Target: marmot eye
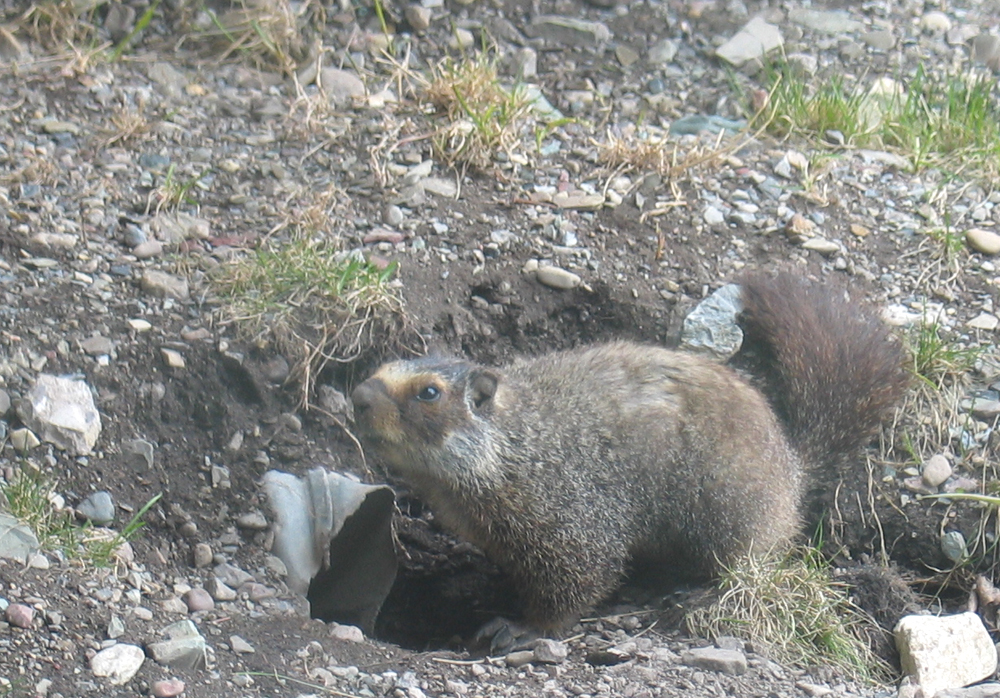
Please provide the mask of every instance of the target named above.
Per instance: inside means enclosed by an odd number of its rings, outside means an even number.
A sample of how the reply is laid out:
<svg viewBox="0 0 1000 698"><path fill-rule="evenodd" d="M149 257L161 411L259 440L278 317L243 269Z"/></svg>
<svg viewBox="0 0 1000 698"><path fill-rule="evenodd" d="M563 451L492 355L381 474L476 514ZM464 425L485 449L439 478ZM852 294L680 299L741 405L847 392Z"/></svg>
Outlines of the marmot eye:
<svg viewBox="0 0 1000 698"><path fill-rule="evenodd" d="M428 385L421 390L421 391L417 393L416 398L421 401L426 401L428 402L437 400L440 396L441 392L437 387Z"/></svg>

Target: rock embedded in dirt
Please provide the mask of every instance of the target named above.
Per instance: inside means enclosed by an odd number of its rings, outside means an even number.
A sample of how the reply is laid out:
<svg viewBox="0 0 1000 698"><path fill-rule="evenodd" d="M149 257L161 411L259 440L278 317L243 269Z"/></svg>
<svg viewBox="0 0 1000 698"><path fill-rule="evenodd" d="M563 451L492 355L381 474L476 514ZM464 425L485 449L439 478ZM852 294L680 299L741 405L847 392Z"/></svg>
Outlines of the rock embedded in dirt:
<svg viewBox="0 0 1000 698"><path fill-rule="evenodd" d="M108 678L113 685L123 685L129 682L138 672L145 660L145 654L141 647L128 644L115 644L97 653L91 660L91 669L95 676Z"/></svg>
<svg viewBox="0 0 1000 698"><path fill-rule="evenodd" d="M15 627L25 629L30 628L34 617L34 608L25 604L15 603L11 603L6 609L4 616L7 622Z"/></svg>
<svg viewBox="0 0 1000 698"><path fill-rule="evenodd" d="M582 281L581 277L574 273L558 267L549 265L538 266L535 276L538 282L546 286L559 290L571 290L581 285Z"/></svg>
<svg viewBox="0 0 1000 698"><path fill-rule="evenodd" d="M42 440L52 443L73 455L87 455L93 450L101 431L101 417L95 406L92 393L86 382L65 377L43 374L38 376L28 394L24 409L21 416L27 426L39 435Z"/></svg>
<svg viewBox="0 0 1000 698"><path fill-rule="evenodd" d="M534 642L532 646L532 650L534 661L546 664L560 664L565 661L568 655L568 649L565 643L547 638L542 638Z"/></svg>
<svg viewBox="0 0 1000 698"><path fill-rule="evenodd" d="M746 673L748 666L747 659L744 653L739 651L708 647L704 648L696 648L682 652L681 661L688 666L735 676Z"/></svg>
<svg viewBox="0 0 1000 698"><path fill-rule="evenodd" d="M349 71L331 67L326 67L320 73L318 83L322 89L327 95L332 105L336 107L343 107L350 106L355 98L362 98L366 94L365 85L357 75Z"/></svg>
<svg viewBox="0 0 1000 698"><path fill-rule="evenodd" d="M952 475L952 469L947 458L941 454L936 454L926 461L922 468L921 475L925 484L933 488L939 487Z"/></svg>
<svg viewBox="0 0 1000 698"><path fill-rule="evenodd" d="M204 639L199 633L196 625L188 619L168 625L162 632L168 639L151 643L146 647L150 655L158 664L186 670L197 670L202 668L206 665L208 648Z"/></svg>
<svg viewBox="0 0 1000 698"><path fill-rule="evenodd" d="M172 298L176 300L186 300L189 296L190 292L187 280L158 270L149 269L144 272L140 284L142 289L150 295L163 298Z"/></svg>
<svg viewBox="0 0 1000 698"><path fill-rule="evenodd" d="M716 50L716 56L733 66L739 67L754 59L761 58L771 51L781 46L784 41L779 28L760 17L755 17L749 22L736 34Z"/></svg>
<svg viewBox="0 0 1000 698"><path fill-rule="evenodd" d="M992 676L997 668L997 651L980 617L972 611L944 617L909 615L901 619L894 630L894 634L904 674L913 678L925 696L934 696L941 690L960 688Z"/></svg>
<svg viewBox="0 0 1000 698"><path fill-rule="evenodd" d="M609 41L613 37L610 29L602 23L555 15L540 15L535 17L529 29L533 35L554 43L568 46L584 48L598 48Z"/></svg>
<svg viewBox="0 0 1000 698"><path fill-rule="evenodd" d="M76 508L77 513L84 519L98 526L105 526L113 522L115 518L115 505L110 493L106 491L99 491L88 496L83 500L79 504Z"/></svg>
<svg viewBox="0 0 1000 698"><path fill-rule="evenodd" d="M148 441L141 439L132 439L122 443L121 448L122 452L127 458L129 463L136 466L151 469L154 463L155 446Z"/></svg>
<svg viewBox="0 0 1000 698"><path fill-rule="evenodd" d="M990 255L1000 254L1000 234L981 228L972 228L966 231L966 239L970 247L975 251Z"/></svg>
<svg viewBox="0 0 1000 698"><path fill-rule="evenodd" d="M151 689L152 694L157 698L175 698L183 693L185 689L185 684L182 680L176 679L171 679L167 680L161 680L153 682Z"/></svg>
<svg viewBox="0 0 1000 698"><path fill-rule="evenodd" d="M214 609L215 603L211 595L204 588L193 588L183 594L182 599L190 612L193 613L201 611L206 611Z"/></svg>

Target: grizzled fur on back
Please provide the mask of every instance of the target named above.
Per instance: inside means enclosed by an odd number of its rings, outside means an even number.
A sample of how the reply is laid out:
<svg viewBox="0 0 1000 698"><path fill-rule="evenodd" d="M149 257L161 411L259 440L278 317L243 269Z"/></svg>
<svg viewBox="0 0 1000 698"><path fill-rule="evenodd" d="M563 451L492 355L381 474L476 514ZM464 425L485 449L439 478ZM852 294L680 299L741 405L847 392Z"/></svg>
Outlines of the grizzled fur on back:
<svg viewBox="0 0 1000 698"><path fill-rule="evenodd" d="M867 438L903 384L897 353L873 320L855 318L857 310L789 280L754 277L743 286L748 340L763 348L757 353L774 410L762 391L734 370L701 356L623 341L524 359L500 370L454 359L425 359L387 363L353 393L358 433L367 449L416 490L444 526L483 548L515 581L524 599L526 620L541 628L556 628L593 606L618 585L631 559L639 557L709 576L737 557L787 545L798 532L806 475L844 457Z"/></svg>

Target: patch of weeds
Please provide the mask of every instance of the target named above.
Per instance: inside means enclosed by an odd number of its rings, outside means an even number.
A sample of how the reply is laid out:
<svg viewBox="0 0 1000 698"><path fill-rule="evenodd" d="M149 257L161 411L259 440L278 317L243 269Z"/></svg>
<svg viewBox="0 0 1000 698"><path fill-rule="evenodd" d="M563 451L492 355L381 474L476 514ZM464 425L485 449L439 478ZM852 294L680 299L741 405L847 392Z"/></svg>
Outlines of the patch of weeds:
<svg viewBox="0 0 1000 698"><path fill-rule="evenodd" d="M757 122L779 137L794 134L823 138L827 131L839 131L849 146L895 149L906 155L917 171L933 167L955 173L969 172L978 177L994 177L1000 169L1000 116L995 83L990 76L973 73L934 75L920 65L906 82L883 77L864 87L861 83L849 84L843 76L835 75L816 86L809 86L802 75L786 64L777 64L766 72L767 96L753 105Z"/></svg>
<svg viewBox="0 0 1000 698"><path fill-rule="evenodd" d="M9 481L0 481L0 502L7 511L33 531L42 549L61 551L67 558L98 567L106 567L112 563L118 549L125 543L133 539L145 524L141 519L160 498L159 494L148 501L118 533L110 529L77 524L72 513L67 510L57 510L55 505L56 495L54 486L41 472L23 464Z"/></svg>
<svg viewBox="0 0 1000 698"><path fill-rule="evenodd" d="M678 141L669 138L667 132L658 132L650 128L645 135L641 136L635 133L617 134L609 131L606 141L598 145L600 161L606 166L620 173L632 171L647 172L655 172L666 178L675 178L693 167L713 160L723 154L723 149L715 149L698 144L688 149L682 149Z"/></svg>
<svg viewBox="0 0 1000 698"><path fill-rule="evenodd" d="M287 75L294 73L299 63L307 56L309 48L308 32L310 27L321 27L325 25L325 11L319 0L308 0L303 3L293 3L289 0L240 0L235 8L219 14L203 3L201 10L210 19L211 27L195 34L195 38L208 40L220 48L222 60L236 54L258 68L276 69Z"/></svg>
<svg viewBox="0 0 1000 698"><path fill-rule="evenodd" d="M910 369L914 376L930 388L937 389L949 378L965 374L974 368L983 351L980 347L964 347L950 341L943 336L942 327L937 318L929 318L925 316L905 337L912 363Z"/></svg>
<svg viewBox="0 0 1000 698"><path fill-rule="evenodd" d="M148 133L151 127L141 109L134 109L122 106L116 109L110 118L109 126L106 130L106 135L103 141L103 147L107 148L117 144L124 144L139 138Z"/></svg>
<svg viewBox="0 0 1000 698"><path fill-rule="evenodd" d="M823 135L828 129L842 132L847 143L862 144L868 139L862 112L866 98L865 93L849 89L840 75L814 89L810 88L801 74L786 63L769 67L766 77L769 91L756 116L756 122L766 124L769 131L780 137L803 133Z"/></svg>
<svg viewBox="0 0 1000 698"><path fill-rule="evenodd" d="M379 350L390 351L415 336L406 318L399 287L391 281L397 265L380 266L356 254L339 251L337 245L301 235L282 243L270 242L246 256L219 267L214 277L215 287L224 301L223 314L227 321L234 322L260 346L274 345L293 365L290 379L299 381L302 387L302 402L306 405L315 378L328 363L349 363Z"/></svg>
<svg viewBox="0 0 1000 698"><path fill-rule="evenodd" d="M41 473L28 467L21 466L10 480L0 485L0 493L5 507L12 515L31 529L34 533L42 548L59 550L68 556L74 556L79 549L82 541L82 530L75 522L71 513L65 510L57 511L54 505L55 491L51 484L45 479Z"/></svg>
<svg viewBox="0 0 1000 698"><path fill-rule="evenodd" d="M725 570L720 581L720 598L710 606L690 613L686 621L692 631L705 637L734 635L749 641L766 655L781 663L803 668L819 665L833 665L857 680L868 682L886 682L891 675L890 668L872 651L869 641L870 634L883 632L877 624L852 603L845 588L833 580L821 556L815 548L808 548L779 559L748 556Z"/></svg>
<svg viewBox="0 0 1000 698"><path fill-rule="evenodd" d="M1000 158L1000 110L998 106L995 81L987 74L930 76L921 65L909 84L905 99L884 126L884 139L887 144L912 154L918 169L935 166L961 171L970 166L976 174L995 175L998 170L997 163Z"/></svg>
<svg viewBox="0 0 1000 698"><path fill-rule="evenodd" d="M929 229L926 234L935 242L939 245L941 258L948 263L953 263L966 248L963 235L957 231L949 227Z"/></svg>
<svg viewBox="0 0 1000 698"><path fill-rule="evenodd" d="M175 176L176 168L175 164L170 164L162 183L150 192L146 210L153 208L156 212L173 209L185 204L193 206L198 204L191 194L193 188L206 176L210 173L211 169L207 169L195 176L182 181Z"/></svg>
<svg viewBox="0 0 1000 698"><path fill-rule="evenodd" d="M42 0L31 5L20 18L19 24L33 39L50 49L59 49L91 43L96 38L98 31L96 14L99 7L103 4L103 0L93 0L82 2L74 0Z"/></svg>
<svg viewBox="0 0 1000 698"><path fill-rule="evenodd" d="M484 170L495 160L498 153L503 152L509 155L521 144L522 132L529 121L532 109L532 101L522 86L504 87L499 78L496 58L481 50L475 57L447 58L435 67L423 91L423 98L439 113L447 117L448 123L437 130L434 139L434 144L441 157L451 165L465 165Z"/></svg>

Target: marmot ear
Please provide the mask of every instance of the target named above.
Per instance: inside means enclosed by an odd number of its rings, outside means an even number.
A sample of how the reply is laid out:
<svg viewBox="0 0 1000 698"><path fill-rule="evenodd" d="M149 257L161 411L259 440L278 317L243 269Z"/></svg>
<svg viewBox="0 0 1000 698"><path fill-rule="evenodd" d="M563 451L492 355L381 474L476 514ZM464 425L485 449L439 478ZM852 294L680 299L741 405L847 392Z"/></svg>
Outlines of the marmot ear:
<svg viewBox="0 0 1000 698"><path fill-rule="evenodd" d="M495 395L499 380L499 374L493 370L482 368L477 368L469 376L467 393L475 409L482 409Z"/></svg>

